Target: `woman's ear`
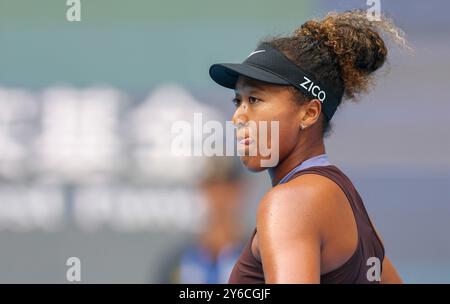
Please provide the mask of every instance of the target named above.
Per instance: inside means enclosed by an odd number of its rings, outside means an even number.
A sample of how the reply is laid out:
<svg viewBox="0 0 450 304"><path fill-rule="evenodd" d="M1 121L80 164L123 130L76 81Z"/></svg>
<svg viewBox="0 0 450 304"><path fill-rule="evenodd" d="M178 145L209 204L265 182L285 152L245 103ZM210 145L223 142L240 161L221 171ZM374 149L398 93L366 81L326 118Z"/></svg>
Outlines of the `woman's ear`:
<svg viewBox="0 0 450 304"><path fill-rule="evenodd" d="M322 107L321 101L317 99L314 99L307 102L303 105L302 104L302 109L300 112L300 125L302 129L305 129L312 125L316 123L320 116L321 112L321 105Z"/></svg>

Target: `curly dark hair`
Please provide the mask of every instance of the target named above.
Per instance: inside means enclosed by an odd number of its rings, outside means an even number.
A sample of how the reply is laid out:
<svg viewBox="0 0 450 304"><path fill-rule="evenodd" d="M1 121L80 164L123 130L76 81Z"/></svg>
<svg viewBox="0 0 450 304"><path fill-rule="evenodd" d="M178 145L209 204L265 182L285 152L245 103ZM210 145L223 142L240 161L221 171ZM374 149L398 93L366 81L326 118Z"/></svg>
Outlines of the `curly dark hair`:
<svg viewBox="0 0 450 304"><path fill-rule="evenodd" d="M357 100L354 98L361 93L366 92L372 83L372 73L381 67L386 61L388 50L381 35L382 31L392 37L394 41L408 48L403 31L396 27L390 18L384 16L378 21L369 21L365 11L359 10L355 10L340 13L331 12L322 19L312 20L306 22L296 29L293 34L285 37L275 37L264 40L273 47L281 51L291 60L299 66L313 74L318 81L331 89L331 93L341 98L339 104L345 99ZM331 134L331 123L323 115L323 137ZM304 102L309 99L296 88L290 87L299 102Z"/></svg>

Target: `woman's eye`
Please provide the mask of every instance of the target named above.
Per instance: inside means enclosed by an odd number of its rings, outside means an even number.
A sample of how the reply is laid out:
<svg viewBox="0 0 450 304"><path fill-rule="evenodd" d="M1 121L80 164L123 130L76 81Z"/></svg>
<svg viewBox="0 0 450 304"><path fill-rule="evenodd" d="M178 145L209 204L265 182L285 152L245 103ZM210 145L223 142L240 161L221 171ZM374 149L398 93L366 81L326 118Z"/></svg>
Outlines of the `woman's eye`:
<svg viewBox="0 0 450 304"><path fill-rule="evenodd" d="M259 99L255 97L251 96L249 98L249 103L252 104L257 102L258 100L259 102Z"/></svg>
<svg viewBox="0 0 450 304"><path fill-rule="evenodd" d="M261 100L255 97L251 96L249 97L248 98L248 102L249 104L253 104ZM242 101L240 100L242 99L234 98L232 101L235 106L235 107L239 107Z"/></svg>

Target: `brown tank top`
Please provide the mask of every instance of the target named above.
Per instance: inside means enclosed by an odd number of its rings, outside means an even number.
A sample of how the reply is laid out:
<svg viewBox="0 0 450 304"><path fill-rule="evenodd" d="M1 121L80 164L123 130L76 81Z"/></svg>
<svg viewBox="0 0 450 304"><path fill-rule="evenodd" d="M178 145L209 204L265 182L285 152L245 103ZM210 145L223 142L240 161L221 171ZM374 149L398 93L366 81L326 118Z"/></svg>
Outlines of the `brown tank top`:
<svg viewBox="0 0 450 304"><path fill-rule="evenodd" d="M385 254L383 245L376 233L360 196L350 180L343 172L334 165L328 165L326 166L315 166L304 169L294 174L289 180L294 178L303 174L318 174L326 177L334 181L344 192L353 211L356 223L358 234L358 242L357 247L352 255L346 262L336 269L320 276L320 283L356 283L360 284L379 283L379 281L373 280L369 281L367 277L367 273L374 264L368 263L368 259L374 257L379 259L381 267ZM256 234L256 227L252 236L244 248L230 275L229 284L261 284L265 283L263 268L261 262L255 258L251 250L253 238Z"/></svg>

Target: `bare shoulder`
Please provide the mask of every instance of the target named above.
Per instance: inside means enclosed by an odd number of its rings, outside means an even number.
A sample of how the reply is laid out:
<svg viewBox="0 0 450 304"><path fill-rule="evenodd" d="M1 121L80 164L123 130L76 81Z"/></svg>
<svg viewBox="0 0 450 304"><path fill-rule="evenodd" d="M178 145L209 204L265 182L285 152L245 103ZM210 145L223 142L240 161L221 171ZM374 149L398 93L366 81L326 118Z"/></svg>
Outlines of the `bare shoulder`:
<svg viewBox="0 0 450 304"><path fill-rule="evenodd" d="M309 234L314 233L320 233L326 221L330 219L333 211L333 204L329 202L339 199L339 191L338 186L334 182L327 178L316 174L307 174L299 176L286 184L279 185L271 189L262 199L259 205L257 215L257 225L258 231L268 229L272 229L278 227L286 232L293 231L297 233L305 232Z"/></svg>

